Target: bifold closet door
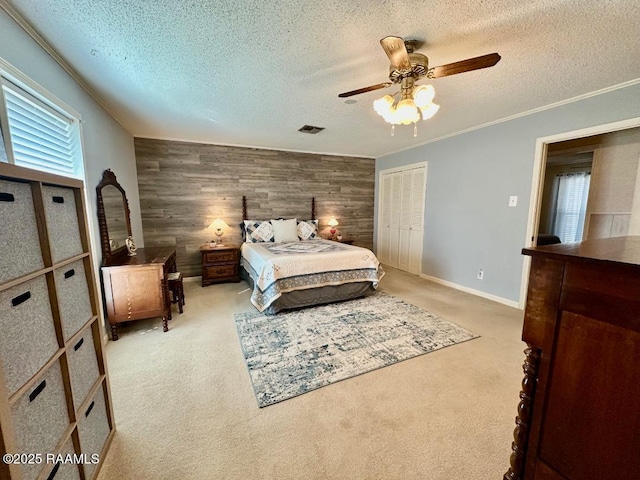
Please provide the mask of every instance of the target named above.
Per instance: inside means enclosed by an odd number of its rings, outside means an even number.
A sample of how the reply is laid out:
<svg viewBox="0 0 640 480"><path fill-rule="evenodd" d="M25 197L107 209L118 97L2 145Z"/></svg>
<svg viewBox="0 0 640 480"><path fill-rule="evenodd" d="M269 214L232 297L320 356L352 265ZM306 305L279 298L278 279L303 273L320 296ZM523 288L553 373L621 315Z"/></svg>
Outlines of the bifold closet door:
<svg viewBox="0 0 640 480"><path fill-rule="evenodd" d="M422 254L423 244L425 194L426 182L426 167L412 170L411 183L411 199L409 205L407 206L409 223L408 246L408 260L407 271L417 275L421 273Z"/></svg>
<svg viewBox="0 0 640 480"><path fill-rule="evenodd" d="M380 220L380 230L378 250L378 257L381 263L416 274L420 274L421 268L423 233L423 224L426 178L426 166L420 166L406 169L382 175L381 183Z"/></svg>

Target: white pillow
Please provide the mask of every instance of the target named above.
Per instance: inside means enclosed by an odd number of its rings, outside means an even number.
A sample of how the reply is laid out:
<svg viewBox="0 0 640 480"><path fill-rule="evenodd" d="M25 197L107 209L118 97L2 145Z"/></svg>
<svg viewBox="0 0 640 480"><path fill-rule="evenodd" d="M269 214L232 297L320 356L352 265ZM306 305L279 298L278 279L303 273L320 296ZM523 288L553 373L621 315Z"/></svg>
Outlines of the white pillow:
<svg viewBox="0 0 640 480"><path fill-rule="evenodd" d="M298 241L297 224L297 219L293 219L283 220L271 220L274 232L274 242L291 242Z"/></svg>

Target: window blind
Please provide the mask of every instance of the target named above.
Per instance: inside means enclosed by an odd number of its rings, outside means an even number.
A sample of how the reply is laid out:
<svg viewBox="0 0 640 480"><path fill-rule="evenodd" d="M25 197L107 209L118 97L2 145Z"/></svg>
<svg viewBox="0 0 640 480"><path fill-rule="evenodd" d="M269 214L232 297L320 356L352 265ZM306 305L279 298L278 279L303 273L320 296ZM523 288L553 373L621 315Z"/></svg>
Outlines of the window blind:
<svg viewBox="0 0 640 480"><path fill-rule="evenodd" d="M26 167L61 175L76 177L80 176L82 162L79 135L78 121L57 111L27 92L3 78L2 86L8 121L8 127L15 164Z"/></svg>
<svg viewBox="0 0 640 480"><path fill-rule="evenodd" d="M576 172L578 173L561 174L556 176L556 198L555 213L553 233L559 237L562 243L571 243L580 242L582 239L590 181L590 172Z"/></svg>

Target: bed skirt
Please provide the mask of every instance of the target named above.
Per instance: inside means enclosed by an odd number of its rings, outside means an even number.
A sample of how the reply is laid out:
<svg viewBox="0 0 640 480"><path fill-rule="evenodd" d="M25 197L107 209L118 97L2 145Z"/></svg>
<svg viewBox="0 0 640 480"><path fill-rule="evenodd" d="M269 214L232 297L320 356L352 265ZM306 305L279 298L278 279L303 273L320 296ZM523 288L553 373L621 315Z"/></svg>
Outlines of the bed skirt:
<svg viewBox="0 0 640 480"><path fill-rule="evenodd" d="M370 281L348 283L340 285L331 285L288 292L284 293L278 298L262 312L268 315L273 315L283 310L300 308L354 299L374 293L375 291ZM253 291L254 285L253 281L245 268L241 267L241 278L247 282Z"/></svg>

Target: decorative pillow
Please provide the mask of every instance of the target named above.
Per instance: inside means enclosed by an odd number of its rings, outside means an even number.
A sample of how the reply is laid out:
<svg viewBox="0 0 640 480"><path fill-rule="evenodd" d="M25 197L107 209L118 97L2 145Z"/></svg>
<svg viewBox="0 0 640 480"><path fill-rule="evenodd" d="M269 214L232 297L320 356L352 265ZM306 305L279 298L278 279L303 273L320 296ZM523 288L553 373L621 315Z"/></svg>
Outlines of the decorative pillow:
<svg viewBox="0 0 640 480"><path fill-rule="evenodd" d="M244 221L246 240L247 243L270 242L274 242L274 232L273 227L270 221L248 220Z"/></svg>
<svg viewBox="0 0 640 480"><path fill-rule="evenodd" d="M300 240L308 240L318 238L320 238L318 232L318 220L310 220L306 221L302 220L297 220L297 235Z"/></svg>
<svg viewBox="0 0 640 480"><path fill-rule="evenodd" d="M298 242L297 225L297 219L293 219L283 220L276 220L272 219L271 223L273 227L274 235L274 242Z"/></svg>

